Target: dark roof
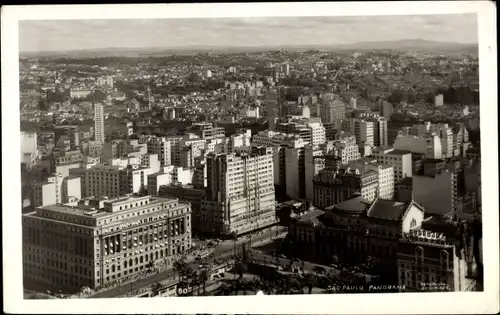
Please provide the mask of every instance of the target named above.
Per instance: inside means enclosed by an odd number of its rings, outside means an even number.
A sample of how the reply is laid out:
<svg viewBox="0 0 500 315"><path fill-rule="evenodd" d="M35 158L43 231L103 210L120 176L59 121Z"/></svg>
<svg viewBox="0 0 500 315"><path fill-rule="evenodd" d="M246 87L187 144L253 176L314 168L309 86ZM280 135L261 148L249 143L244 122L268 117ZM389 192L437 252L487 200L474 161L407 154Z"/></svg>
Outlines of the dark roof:
<svg viewBox="0 0 500 315"><path fill-rule="evenodd" d="M371 202L365 199L360 196L358 196L329 207L328 207L324 210L329 210L355 213L361 213L365 211L370 207L371 203Z"/></svg>
<svg viewBox="0 0 500 315"><path fill-rule="evenodd" d="M412 177L407 177L403 178L399 183L396 184L399 185L408 186L412 186Z"/></svg>
<svg viewBox="0 0 500 315"><path fill-rule="evenodd" d="M399 220L408 208L408 204L393 201L389 200L377 199L369 210L366 216L370 217L391 220Z"/></svg>
<svg viewBox="0 0 500 315"><path fill-rule="evenodd" d="M387 154L396 155L402 155L411 154L412 152L408 150L395 149L391 151Z"/></svg>
<svg viewBox="0 0 500 315"><path fill-rule="evenodd" d="M318 219L318 217L322 215L324 212L324 211L317 209L315 210L313 210L306 213L299 218L298 221L305 222L309 221L313 223L315 223L319 222Z"/></svg>

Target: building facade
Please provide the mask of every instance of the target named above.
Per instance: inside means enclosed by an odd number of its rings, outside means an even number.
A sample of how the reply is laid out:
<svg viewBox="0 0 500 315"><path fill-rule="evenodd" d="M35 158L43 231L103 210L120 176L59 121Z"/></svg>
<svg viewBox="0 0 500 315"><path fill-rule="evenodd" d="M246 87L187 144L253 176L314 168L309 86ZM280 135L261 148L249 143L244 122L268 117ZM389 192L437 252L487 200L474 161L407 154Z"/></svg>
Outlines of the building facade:
<svg viewBox="0 0 500 315"><path fill-rule="evenodd" d="M205 226L208 231L228 236L234 234L241 234L276 223L272 148L254 148L251 154L224 154L220 155L210 154L206 157L207 180L206 196L201 205L202 211L207 212Z"/></svg>
<svg viewBox="0 0 500 315"><path fill-rule="evenodd" d="M51 290L59 289L78 290L85 286L92 288L97 288L160 266L172 266L175 256L186 251L191 245L190 205L175 199L145 197L125 197L109 200L82 200L78 205L56 205L37 208L34 212L23 215L23 262L25 283L42 285Z"/></svg>

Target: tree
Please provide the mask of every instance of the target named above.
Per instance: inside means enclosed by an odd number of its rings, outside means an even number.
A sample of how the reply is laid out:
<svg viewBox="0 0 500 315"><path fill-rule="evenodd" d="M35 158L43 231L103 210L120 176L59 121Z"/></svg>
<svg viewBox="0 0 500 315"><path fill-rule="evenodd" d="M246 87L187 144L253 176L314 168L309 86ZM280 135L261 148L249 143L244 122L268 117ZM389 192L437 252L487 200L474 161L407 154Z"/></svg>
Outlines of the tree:
<svg viewBox="0 0 500 315"><path fill-rule="evenodd" d="M208 271L206 269L202 269L199 274L199 282L202 284L203 288L203 294L205 294L206 290L206 282L207 282L209 278Z"/></svg>
<svg viewBox="0 0 500 315"><path fill-rule="evenodd" d="M239 275L239 279L242 279L243 275L247 270L248 268L246 263L242 261L239 261L239 262L235 264L234 269L235 272Z"/></svg>
<svg viewBox="0 0 500 315"><path fill-rule="evenodd" d="M163 285L162 284L157 282L158 283L153 284L151 288L151 290L153 294L153 296L155 296L159 294L159 292L163 287Z"/></svg>

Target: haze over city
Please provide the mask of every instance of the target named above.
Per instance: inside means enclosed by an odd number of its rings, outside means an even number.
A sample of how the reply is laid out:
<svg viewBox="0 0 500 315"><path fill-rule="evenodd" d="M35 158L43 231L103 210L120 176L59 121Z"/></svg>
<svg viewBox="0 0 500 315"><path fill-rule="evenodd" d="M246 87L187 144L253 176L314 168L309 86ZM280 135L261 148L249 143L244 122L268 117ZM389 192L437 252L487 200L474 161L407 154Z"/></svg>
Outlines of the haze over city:
<svg viewBox="0 0 500 315"><path fill-rule="evenodd" d="M234 47L244 47L312 45L343 45L363 42L392 41L412 39L457 43L476 44L478 40L477 33L477 14L455 14L451 15L385 16L339 17L312 17L238 18L162 19L112 20L65 20L21 21L19 27L21 51L61 51L85 49L126 48L173 48L195 46Z"/></svg>

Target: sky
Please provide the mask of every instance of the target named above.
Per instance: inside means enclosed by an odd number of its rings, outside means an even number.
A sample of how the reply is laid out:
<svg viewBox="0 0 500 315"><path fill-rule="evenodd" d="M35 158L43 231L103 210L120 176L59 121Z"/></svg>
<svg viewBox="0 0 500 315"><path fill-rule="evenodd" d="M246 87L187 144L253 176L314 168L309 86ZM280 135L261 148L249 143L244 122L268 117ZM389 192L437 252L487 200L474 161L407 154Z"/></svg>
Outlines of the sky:
<svg viewBox="0 0 500 315"><path fill-rule="evenodd" d="M413 39L465 43L477 43L478 39L477 14L454 14L448 15L391 16L333 17L282 17L222 18L154 19L102 20L43 20L19 22L19 42L21 51L58 51L83 49L168 47L211 46L239 47L262 46L315 45L332 45L371 41L386 41L406 39Z"/></svg>

